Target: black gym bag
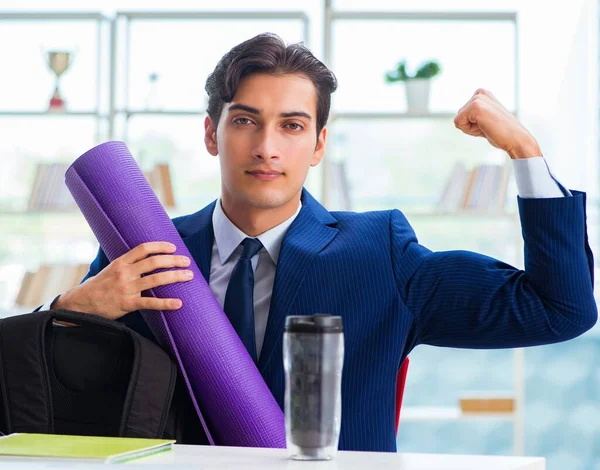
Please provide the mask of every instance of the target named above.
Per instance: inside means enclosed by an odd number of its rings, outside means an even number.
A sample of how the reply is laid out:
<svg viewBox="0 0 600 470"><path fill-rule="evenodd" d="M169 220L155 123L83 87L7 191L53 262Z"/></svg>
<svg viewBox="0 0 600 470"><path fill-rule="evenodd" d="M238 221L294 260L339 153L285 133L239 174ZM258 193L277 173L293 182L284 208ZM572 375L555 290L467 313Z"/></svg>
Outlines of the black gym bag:
<svg viewBox="0 0 600 470"><path fill-rule="evenodd" d="M196 444L208 444L207 440L178 371L176 363L156 344L121 323L93 315L64 310L49 310L0 319L0 432L6 434L17 432L100 436L159 438L176 439L179 443ZM75 326L63 326L56 321L69 323Z"/></svg>

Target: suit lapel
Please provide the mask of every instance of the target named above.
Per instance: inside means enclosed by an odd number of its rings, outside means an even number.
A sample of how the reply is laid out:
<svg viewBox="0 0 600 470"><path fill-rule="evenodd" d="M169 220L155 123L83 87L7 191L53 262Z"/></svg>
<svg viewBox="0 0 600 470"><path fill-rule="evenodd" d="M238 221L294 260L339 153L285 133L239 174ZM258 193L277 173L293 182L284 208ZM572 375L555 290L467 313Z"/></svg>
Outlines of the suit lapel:
<svg viewBox="0 0 600 470"><path fill-rule="evenodd" d="M193 258L197 263L203 276L208 284L210 277L210 270L212 249L214 238L214 234L212 222L212 216L215 206L214 202L197 213L190 216L178 229L182 235L183 240Z"/></svg>
<svg viewBox="0 0 600 470"><path fill-rule="evenodd" d="M332 227L337 222L308 192L303 191L303 207L299 214L290 227L282 243L273 288L269 315L258 365L260 371L263 372L282 337L285 325L285 317L296 313L290 310L302 284L304 278L315 256L327 246L337 236L338 230Z"/></svg>

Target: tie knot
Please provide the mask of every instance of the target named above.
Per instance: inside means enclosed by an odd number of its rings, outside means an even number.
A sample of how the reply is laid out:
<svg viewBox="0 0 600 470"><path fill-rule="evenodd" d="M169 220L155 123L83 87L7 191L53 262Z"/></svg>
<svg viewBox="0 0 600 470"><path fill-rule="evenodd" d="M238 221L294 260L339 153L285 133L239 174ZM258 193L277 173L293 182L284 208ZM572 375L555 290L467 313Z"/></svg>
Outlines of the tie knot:
<svg viewBox="0 0 600 470"><path fill-rule="evenodd" d="M243 249L242 258L250 259L254 257L260 250L263 246L261 242L255 238L245 238L242 243Z"/></svg>

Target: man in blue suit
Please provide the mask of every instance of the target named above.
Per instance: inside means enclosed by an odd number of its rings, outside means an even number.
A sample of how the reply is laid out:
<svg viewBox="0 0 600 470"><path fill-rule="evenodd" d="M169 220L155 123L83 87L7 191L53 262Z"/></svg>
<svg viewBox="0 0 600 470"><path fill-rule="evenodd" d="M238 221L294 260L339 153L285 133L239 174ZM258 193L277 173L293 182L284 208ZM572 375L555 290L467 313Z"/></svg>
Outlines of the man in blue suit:
<svg viewBox="0 0 600 470"><path fill-rule="evenodd" d="M173 220L185 243L249 351L278 403L283 407L284 375L282 360L282 337L286 315L329 313L343 316L346 349L342 389L343 413L340 450L395 451L395 389L397 370L406 356L419 344L466 348L510 348L552 343L575 338L596 324L597 310L593 295L593 261L586 234L585 194L562 188L550 174L537 143L530 133L487 91L479 89L457 114L454 125L467 134L485 138L494 146L507 152L513 161L519 194L518 202L525 245L525 271L486 256L464 251L432 252L420 244L404 215L397 210L364 213L328 212L303 187L309 168L317 165L324 156L331 94L337 86L335 76L302 45L286 45L274 35L260 35L235 47L221 59L205 85L209 96L208 116L205 121L205 144L209 152L220 159L222 185L221 198L198 212ZM173 255L174 247L159 241L138 246L110 264L101 250L82 284L57 297L50 306L98 314L113 319L120 319L143 334L152 336L137 310L172 310L181 307L181 300L144 297L141 293L156 286L190 280L189 259Z"/></svg>

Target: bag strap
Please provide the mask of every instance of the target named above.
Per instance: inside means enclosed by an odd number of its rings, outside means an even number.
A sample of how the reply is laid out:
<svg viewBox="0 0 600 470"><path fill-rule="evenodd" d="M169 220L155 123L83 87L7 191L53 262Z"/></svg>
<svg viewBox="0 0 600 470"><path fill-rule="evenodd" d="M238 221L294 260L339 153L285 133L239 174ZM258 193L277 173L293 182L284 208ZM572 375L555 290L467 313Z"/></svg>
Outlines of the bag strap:
<svg viewBox="0 0 600 470"><path fill-rule="evenodd" d="M177 366L167 353L157 345L120 322L103 318L99 316L59 309L52 311L53 319L81 325L94 326L119 331L129 336L133 343L134 355L132 365L132 371L124 404L119 434L124 437L140 437L153 438L162 437L165 429L177 378Z"/></svg>
<svg viewBox="0 0 600 470"><path fill-rule="evenodd" d="M98 315L85 313L70 310L60 309L55 310L50 310L47 312L54 320L66 322L82 326L95 326L107 328L114 331L128 332L132 331L120 322L107 319Z"/></svg>
<svg viewBox="0 0 600 470"><path fill-rule="evenodd" d="M132 379L125 399L123 417L120 431L122 436L155 438L162 437L166 427L177 378L177 365L164 350L154 343L133 331L129 330L134 346L134 355L132 371Z"/></svg>
<svg viewBox="0 0 600 470"><path fill-rule="evenodd" d="M9 433L8 429L7 418L7 410L5 405L4 392L3 390L4 386L4 382L3 378L1 360L0 361L0 436L5 435ZM2 325L0 321L0 334L1 336L1 331ZM1 352L0 354L0 360L1 358Z"/></svg>
<svg viewBox="0 0 600 470"><path fill-rule="evenodd" d="M0 385L2 392L7 433L19 432L48 433L53 433L53 414L51 400L51 395L45 351L45 335L46 327L51 319L51 315L47 312L37 312L6 318L0 321Z"/></svg>

